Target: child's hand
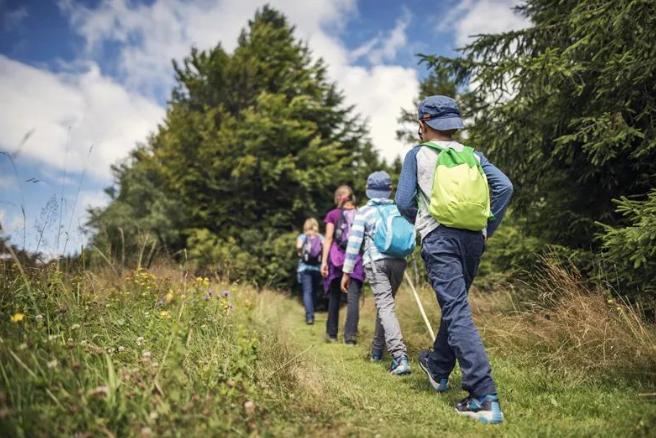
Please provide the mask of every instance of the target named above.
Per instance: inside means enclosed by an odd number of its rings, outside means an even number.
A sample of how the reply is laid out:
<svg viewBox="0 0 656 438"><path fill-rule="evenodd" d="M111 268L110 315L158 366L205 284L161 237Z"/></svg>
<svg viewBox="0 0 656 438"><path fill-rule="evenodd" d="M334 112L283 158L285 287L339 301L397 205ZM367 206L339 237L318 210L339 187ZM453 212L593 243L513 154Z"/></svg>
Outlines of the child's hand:
<svg viewBox="0 0 656 438"><path fill-rule="evenodd" d="M327 278L329 274L328 266L327 263L323 262L321 265L320 271L321 275L325 278Z"/></svg>
<svg viewBox="0 0 656 438"><path fill-rule="evenodd" d="M341 280L341 289L343 293L348 293L348 289L350 284L350 274L344 273Z"/></svg>

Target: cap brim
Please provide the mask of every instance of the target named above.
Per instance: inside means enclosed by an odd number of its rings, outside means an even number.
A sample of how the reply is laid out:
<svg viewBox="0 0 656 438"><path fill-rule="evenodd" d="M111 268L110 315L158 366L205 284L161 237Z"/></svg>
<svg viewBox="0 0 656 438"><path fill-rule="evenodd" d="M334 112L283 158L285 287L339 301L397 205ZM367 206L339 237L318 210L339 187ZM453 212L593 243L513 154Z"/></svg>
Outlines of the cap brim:
<svg viewBox="0 0 656 438"><path fill-rule="evenodd" d="M464 123L460 117L454 117L434 119L425 122L432 128L439 131L445 131L464 128Z"/></svg>
<svg viewBox="0 0 656 438"><path fill-rule="evenodd" d="M391 190L382 190L366 189L366 194L367 198L371 199L390 198L391 194Z"/></svg>

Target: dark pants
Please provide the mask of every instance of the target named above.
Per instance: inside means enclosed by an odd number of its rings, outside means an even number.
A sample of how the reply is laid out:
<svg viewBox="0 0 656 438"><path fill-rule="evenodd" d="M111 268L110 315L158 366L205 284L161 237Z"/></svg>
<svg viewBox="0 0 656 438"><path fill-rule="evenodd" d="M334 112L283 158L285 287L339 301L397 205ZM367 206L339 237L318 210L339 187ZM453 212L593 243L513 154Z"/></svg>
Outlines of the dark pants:
<svg viewBox="0 0 656 438"><path fill-rule="evenodd" d="M359 299L362 287L362 283L358 280L352 279L349 286L347 297L347 314L344 331L344 342L356 341L357 337L359 317ZM338 333L339 315L342 293L340 287L340 279L336 279L330 284L328 309L327 330L327 335L336 338Z"/></svg>
<svg viewBox="0 0 656 438"><path fill-rule="evenodd" d="M314 315L315 301L317 292L321 286L321 275L319 271L313 270L307 270L299 273L299 278L302 288L302 295L305 312L306 321L314 320Z"/></svg>
<svg viewBox="0 0 656 438"><path fill-rule="evenodd" d="M484 249L484 240L481 233L440 226L423 239L422 246L422 256L425 262L429 279L436 293L438 303L441 308L441 319L440 326L429 361L430 370L435 376L448 377L453 369L457 358L462 372L462 387L472 395L477 396L496 392L496 388L491 376L491 368L479 334L473 322L471 310L468 301L468 291L477 272L480 259Z"/></svg>

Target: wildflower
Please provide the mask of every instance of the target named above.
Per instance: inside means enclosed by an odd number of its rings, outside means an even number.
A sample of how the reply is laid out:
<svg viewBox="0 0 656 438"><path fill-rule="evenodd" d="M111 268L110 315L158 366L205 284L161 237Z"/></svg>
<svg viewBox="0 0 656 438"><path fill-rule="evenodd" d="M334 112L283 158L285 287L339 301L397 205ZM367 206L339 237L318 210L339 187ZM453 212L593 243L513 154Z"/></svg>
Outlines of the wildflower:
<svg viewBox="0 0 656 438"><path fill-rule="evenodd" d="M115 351L116 350L112 347L108 347L106 350L107 353L110 354L114 353Z"/></svg>
<svg viewBox="0 0 656 438"><path fill-rule="evenodd" d="M125 351L125 347L122 346L118 346L118 352L122 352Z"/></svg>
<svg viewBox="0 0 656 438"><path fill-rule="evenodd" d="M144 343L144 338L142 337L138 337L136 340L136 344L139 346L143 345Z"/></svg>
<svg viewBox="0 0 656 438"><path fill-rule="evenodd" d="M252 401L249 400L244 403L244 409L246 414L250 416L251 415L255 412L255 405L253 401Z"/></svg>
<svg viewBox="0 0 656 438"><path fill-rule="evenodd" d="M76 330L80 328L80 324L76 324L78 323L74 324L69 328L72 330Z"/></svg>
<svg viewBox="0 0 656 438"><path fill-rule="evenodd" d="M165 301L167 304L172 302L174 298L174 295L172 291L169 291L165 296Z"/></svg>
<svg viewBox="0 0 656 438"><path fill-rule="evenodd" d="M24 350L28 348L26 347L28 347L26 343L22 343L18 346L18 350Z"/></svg>
<svg viewBox="0 0 656 438"><path fill-rule="evenodd" d="M225 298L228 298L230 295L230 291L228 290L224 290L221 292L221 296Z"/></svg>
<svg viewBox="0 0 656 438"><path fill-rule="evenodd" d="M47 368L49 369L53 369L57 368L58 364L58 363L57 359L50 360L52 361L47 362Z"/></svg>
<svg viewBox="0 0 656 438"><path fill-rule="evenodd" d="M170 312L165 310L161 311L160 312L160 317L164 319L170 319Z"/></svg>
<svg viewBox="0 0 656 438"><path fill-rule="evenodd" d="M142 357L146 359L149 359L151 356L151 352L147 351L143 351L142 353Z"/></svg>
<svg viewBox="0 0 656 438"><path fill-rule="evenodd" d="M57 335L49 335L48 337L48 341L53 341L57 339L58 339L59 336Z"/></svg>
<svg viewBox="0 0 656 438"><path fill-rule="evenodd" d="M13 315L10 319L12 323L17 323L22 322L25 316L23 313L18 312Z"/></svg>
<svg viewBox="0 0 656 438"><path fill-rule="evenodd" d="M80 346L87 346L88 342L87 340L81 340L80 342Z"/></svg>
<svg viewBox="0 0 656 438"><path fill-rule="evenodd" d="M43 315L39 314L35 316L35 320L40 323L41 322L43 321Z"/></svg>

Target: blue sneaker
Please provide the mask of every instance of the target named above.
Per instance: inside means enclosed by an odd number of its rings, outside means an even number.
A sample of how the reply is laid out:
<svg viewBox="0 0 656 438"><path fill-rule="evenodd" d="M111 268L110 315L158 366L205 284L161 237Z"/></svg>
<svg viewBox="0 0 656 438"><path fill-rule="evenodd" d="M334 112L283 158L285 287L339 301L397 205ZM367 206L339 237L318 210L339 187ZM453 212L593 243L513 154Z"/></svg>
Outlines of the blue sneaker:
<svg viewBox="0 0 656 438"><path fill-rule="evenodd" d="M430 351L426 350L422 350L419 354L418 360L420 368L425 372L428 378L429 383L434 390L440 393L446 392L449 388L448 383L448 378L440 377L433 375L429 368L429 359Z"/></svg>
<svg viewBox="0 0 656 438"><path fill-rule="evenodd" d="M503 414L501 410L499 400L496 394L488 394L477 398L471 396L464 399L456 405L456 410L459 414L468 416L477 420L484 424L498 424L503 422L504 418Z"/></svg>
<svg viewBox="0 0 656 438"><path fill-rule="evenodd" d="M407 356L404 355L397 359L393 359L389 370L390 374L395 375L401 375L410 374L411 371Z"/></svg>
<svg viewBox="0 0 656 438"><path fill-rule="evenodd" d="M370 356L370 361L373 362L378 362L382 361L383 357L383 351L381 350L373 349Z"/></svg>

